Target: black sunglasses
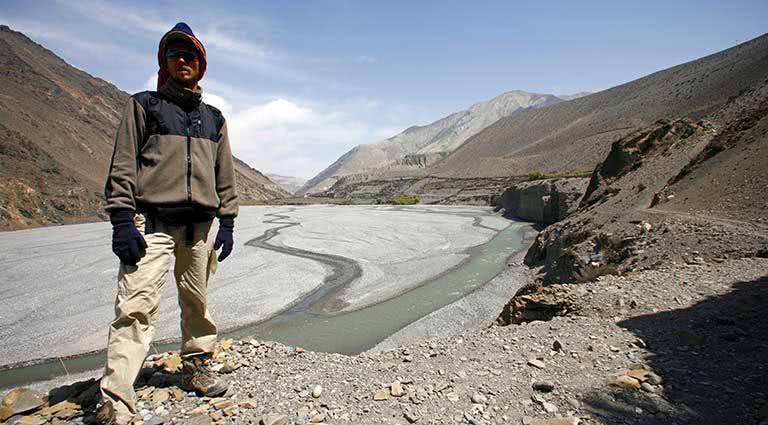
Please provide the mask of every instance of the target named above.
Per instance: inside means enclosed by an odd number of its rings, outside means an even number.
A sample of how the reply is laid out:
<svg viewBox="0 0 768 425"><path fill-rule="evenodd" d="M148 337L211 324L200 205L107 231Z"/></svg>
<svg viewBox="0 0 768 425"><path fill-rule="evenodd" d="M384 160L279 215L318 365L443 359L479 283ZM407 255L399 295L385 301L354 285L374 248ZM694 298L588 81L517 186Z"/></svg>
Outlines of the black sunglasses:
<svg viewBox="0 0 768 425"><path fill-rule="evenodd" d="M197 52L188 50L178 49L168 49L165 55L167 59L168 58L181 58L186 61L190 61L198 57Z"/></svg>

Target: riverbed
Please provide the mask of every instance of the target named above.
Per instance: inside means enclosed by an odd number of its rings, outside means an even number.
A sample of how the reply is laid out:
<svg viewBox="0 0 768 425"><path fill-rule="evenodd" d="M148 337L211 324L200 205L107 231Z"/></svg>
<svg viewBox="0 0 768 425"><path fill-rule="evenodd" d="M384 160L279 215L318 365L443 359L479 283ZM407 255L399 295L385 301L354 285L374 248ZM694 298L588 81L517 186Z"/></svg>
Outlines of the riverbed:
<svg viewBox="0 0 768 425"><path fill-rule="evenodd" d="M355 353L369 348L418 319L475 291L507 267L507 258L522 247L522 223L511 222L481 207L413 206L312 206L304 207L243 207L237 220L235 252L220 267L209 283L210 311L225 336L252 335L261 339L271 339L313 350ZM110 228L104 223L34 229L0 234L0 297L6 307L0 314L0 366L93 352L91 363L100 361L107 336L107 326L112 317L117 263L110 250ZM171 273L162 298L156 340L176 340L179 336L175 285Z"/></svg>

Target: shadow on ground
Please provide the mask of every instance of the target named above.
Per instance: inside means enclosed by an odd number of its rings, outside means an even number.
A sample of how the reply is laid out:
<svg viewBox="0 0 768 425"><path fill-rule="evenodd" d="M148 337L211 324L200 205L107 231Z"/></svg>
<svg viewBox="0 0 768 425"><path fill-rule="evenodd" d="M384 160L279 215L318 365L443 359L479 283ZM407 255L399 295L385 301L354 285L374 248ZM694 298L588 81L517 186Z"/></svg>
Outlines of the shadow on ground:
<svg viewBox="0 0 768 425"><path fill-rule="evenodd" d="M730 292L721 296L709 298L688 308L636 317L617 323L647 341L650 354L646 364L664 378L662 397L635 390L602 389L586 396L583 401L589 411L610 425L627 424L768 424L768 297L768 275L757 280L736 283Z"/></svg>

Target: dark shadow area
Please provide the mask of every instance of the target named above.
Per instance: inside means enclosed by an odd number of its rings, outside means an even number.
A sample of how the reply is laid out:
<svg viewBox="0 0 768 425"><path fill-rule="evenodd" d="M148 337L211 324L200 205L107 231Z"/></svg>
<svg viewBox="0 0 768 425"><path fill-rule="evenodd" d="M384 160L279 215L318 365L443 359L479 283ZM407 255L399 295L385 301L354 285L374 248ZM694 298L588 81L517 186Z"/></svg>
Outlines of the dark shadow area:
<svg viewBox="0 0 768 425"><path fill-rule="evenodd" d="M647 365L663 379L663 391L658 395L636 390L624 390L612 388L586 395L584 401L588 410L608 424L708 424L716 425L735 424L761 424L768 419L768 275L757 280L736 283L726 295L710 298L688 308L636 317L617 323L646 341L651 354L647 359Z"/></svg>

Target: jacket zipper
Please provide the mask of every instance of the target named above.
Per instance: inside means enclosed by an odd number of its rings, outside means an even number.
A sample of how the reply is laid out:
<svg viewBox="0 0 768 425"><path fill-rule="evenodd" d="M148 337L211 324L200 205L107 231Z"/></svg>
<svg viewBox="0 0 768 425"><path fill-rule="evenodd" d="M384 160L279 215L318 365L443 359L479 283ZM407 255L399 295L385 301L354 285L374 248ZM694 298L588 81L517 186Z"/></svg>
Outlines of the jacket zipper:
<svg viewBox="0 0 768 425"><path fill-rule="evenodd" d="M187 162L187 172L186 176L187 194L188 203L191 203L192 199L191 188L191 166L192 168L191 159L191 142L190 127L191 121L187 113L187 121L186 134L187 138L186 142L187 146L186 158Z"/></svg>

